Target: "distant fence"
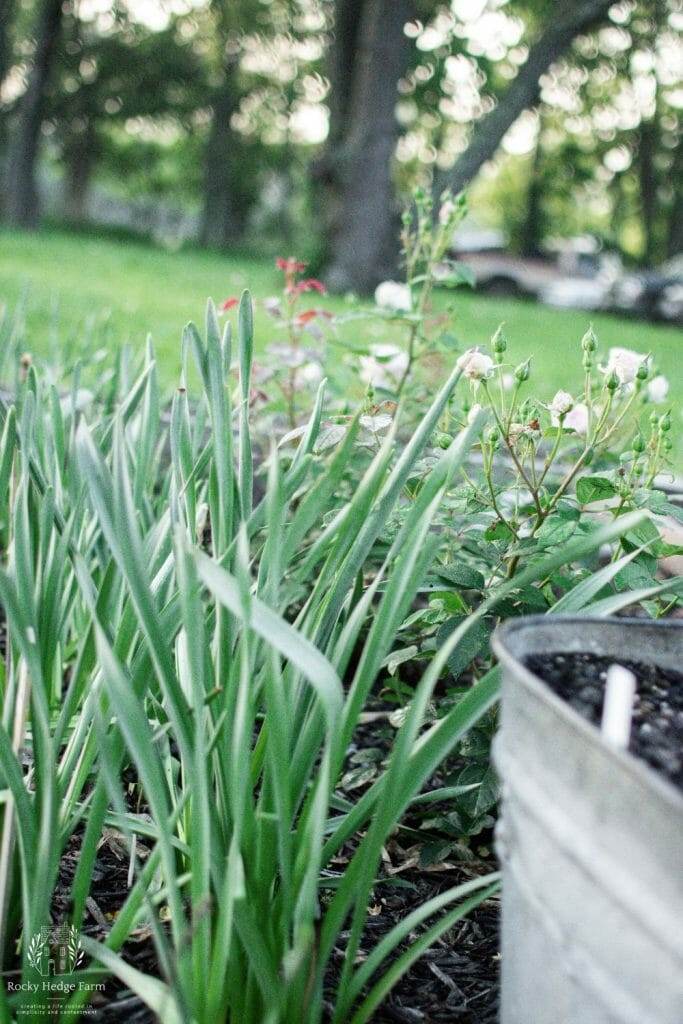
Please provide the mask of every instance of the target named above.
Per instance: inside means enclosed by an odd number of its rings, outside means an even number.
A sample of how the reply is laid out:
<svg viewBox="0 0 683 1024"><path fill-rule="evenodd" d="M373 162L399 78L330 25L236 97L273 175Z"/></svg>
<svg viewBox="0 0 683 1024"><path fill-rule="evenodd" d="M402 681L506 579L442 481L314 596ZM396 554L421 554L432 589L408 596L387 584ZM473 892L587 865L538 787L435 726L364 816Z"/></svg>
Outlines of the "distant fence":
<svg viewBox="0 0 683 1024"><path fill-rule="evenodd" d="M142 236L151 237L164 244L174 246L189 240L196 240L199 234L199 212L152 197L128 198L115 195L99 185L94 185L89 193L85 207L85 220L93 225L130 231ZM39 183L41 206L45 215L57 221L65 218L64 188L61 181L47 174L41 174Z"/></svg>

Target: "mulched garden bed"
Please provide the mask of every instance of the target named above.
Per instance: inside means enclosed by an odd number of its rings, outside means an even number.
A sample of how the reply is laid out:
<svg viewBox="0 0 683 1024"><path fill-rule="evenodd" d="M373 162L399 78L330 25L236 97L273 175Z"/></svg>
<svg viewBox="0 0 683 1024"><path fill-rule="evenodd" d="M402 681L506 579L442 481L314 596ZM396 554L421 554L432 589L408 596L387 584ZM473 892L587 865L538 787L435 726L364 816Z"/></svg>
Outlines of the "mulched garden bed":
<svg viewBox="0 0 683 1024"><path fill-rule="evenodd" d="M373 1016L374 1021L387 1024L496 1024L498 1010L499 972L499 901L493 897L456 925L412 967ZM444 837L445 857L433 857L425 868L420 862L423 849L438 839L431 827L421 834L425 807L407 812L403 825L386 845L381 882L375 887L361 955L415 908L444 890L497 869L492 851L493 836L489 829L453 850L452 837ZM115 829L106 829L100 842L83 929L92 938L102 942L126 898L129 855L125 839ZM115 1024L151 1024L155 1019L148 1009L115 979L107 978L105 992L95 994L85 1019ZM387 755L396 730L388 724L394 705L376 704L356 736L350 754L371 750ZM63 858L53 905L54 920L68 920L70 891L79 856L81 835L78 831L71 839ZM150 929L142 925L133 941L128 941L121 951L125 960L146 974L158 974L157 958ZM333 952L328 979L331 990L343 963L343 947ZM330 866L330 875L343 870L354 846L346 844ZM430 804L429 818L452 809L450 804ZM356 799L370 781L351 785ZM430 787L444 785L445 777L440 774L431 779ZM137 853L144 859L147 851L143 840L138 840ZM457 757L443 772L461 767ZM410 943L405 943L395 952L397 957Z"/></svg>
<svg viewBox="0 0 683 1024"><path fill-rule="evenodd" d="M637 680L629 750L665 776L683 790L683 673L650 664L620 660L621 665L633 673ZM597 725L601 719L607 670L615 659L595 656L587 653L557 653L552 655L530 656L525 661L526 666L542 679L580 715Z"/></svg>

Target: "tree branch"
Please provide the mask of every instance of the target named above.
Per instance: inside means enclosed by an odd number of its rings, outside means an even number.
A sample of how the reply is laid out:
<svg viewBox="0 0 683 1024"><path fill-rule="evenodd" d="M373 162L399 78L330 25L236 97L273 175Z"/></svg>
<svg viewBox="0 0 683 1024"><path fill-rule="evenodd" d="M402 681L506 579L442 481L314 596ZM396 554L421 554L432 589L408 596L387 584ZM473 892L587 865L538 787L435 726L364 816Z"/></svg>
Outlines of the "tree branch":
<svg viewBox="0 0 683 1024"><path fill-rule="evenodd" d="M473 179L483 164L493 157L505 134L522 112L536 105L539 98L541 77L569 48L576 37L582 32L592 28L603 20L615 0L570 0L567 11L563 16L551 20L536 43L531 48L526 62L494 109L475 126L469 145L451 169L437 176L435 190L438 195L446 186L457 194Z"/></svg>

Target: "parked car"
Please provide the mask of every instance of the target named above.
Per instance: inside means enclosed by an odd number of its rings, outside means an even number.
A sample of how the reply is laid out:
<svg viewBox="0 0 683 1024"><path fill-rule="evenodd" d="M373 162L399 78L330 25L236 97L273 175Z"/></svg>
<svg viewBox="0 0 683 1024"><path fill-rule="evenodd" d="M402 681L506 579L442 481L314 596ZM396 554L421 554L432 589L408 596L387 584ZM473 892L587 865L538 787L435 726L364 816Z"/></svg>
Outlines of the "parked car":
<svg viewBox="0 0 683 1024"><path fill-rule="evenodd" d="M606 253L594 260L594 271L592 275L579 276L574 273L560 277L550 283L539 292L539 300L546 304L563 308L572 308L588 310L598 310L610 308L611 302L610 297L615 281L619 278L622 267L620 258L615 253Z"/></svg>
<svg viewBox="0 0 683 1024"><path fill-rule="evenodd" d="M501 247L473 248L468 249L461 243L454 246L454 255L465 261L473 273L476 289L488 295L535 298L554 305L590 309L601 308L611 285L621 269L619 257L612 253L602 251L598 240L588 237L554 240L546 255L531 258L514 255Z"/></svg>
<svg viewBox="0 0 683 1024"><path fill-rule="evenodd" d="M683 254L679 254L655 269L624 275L615 282L610 295L611 307L618 311L653 320L664 320L677 323L683 323Z"/></svg>
<svg viewBox="0 0 683 1024"><path fill-rule="evenodd" d="M557 278L561 274L553 260L545 258L524 258L502 250L463 253L462 257L473 273L477 290L491 296L510 297L536 297L544 286Z"/></svg>

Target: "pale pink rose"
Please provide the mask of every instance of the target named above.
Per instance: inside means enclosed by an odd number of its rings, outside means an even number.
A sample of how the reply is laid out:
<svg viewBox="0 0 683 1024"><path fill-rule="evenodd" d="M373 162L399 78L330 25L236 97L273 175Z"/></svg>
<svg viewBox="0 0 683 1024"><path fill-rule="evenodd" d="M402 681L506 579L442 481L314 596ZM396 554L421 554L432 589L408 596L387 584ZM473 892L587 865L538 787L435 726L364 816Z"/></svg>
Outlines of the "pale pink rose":
<svg viewBox="0 0 683 1024"><path fill-rule="evenodd" d="M377 344L370 347L370 355L360 357L360 376L362 381L375 387L380 387L390 390L394 388L403 376L408 366L408 355L396 346L385 344Z"/></svg>
<svg viewBox="0 0 683 1024"><path fill-rule="evenodd" d="M669 390L669 383L666 377L662 375L658 375L648 382L647 389L647 393L650 400L655 403L661 403L666 400Z"/></svg>
<svg viewBox="0 0 683 1024"><path fill-rule="evenodd" d="M439 213L439 222L443 225L447 224L451 219L455 211L456 206L452 199L446 199L441 205Z"/></svg>
<svg viewBox="0 0 683 1024"><path fill-rule="evenodd" d="M603 371L608 374L614 372L622 385L626 384L630 384L635 381L637 372L642 363L646 361L646 357L632 350L620 347L615 347L610 349L606 366Z"/></svg>
<svg viewBox="0 0 683 1024"><path fill-rule="evenodd" d="M386 309L397 311L409 311L412 307L412 300L410 288L407 284L401 282L391 281L384 281L375 289L375 301L376 305Z"/></svg>
<svg viewBox="0 0 683 1024"><path fill-rule="evenodd" d="M309 384L318 384L322 379L323 373L322 368L319 363L311 361L303 365L299 371L299 376L302 381Z"/></svg>
<svg viewBox="0 0 683 1024"><path fill-rule="evenodd" d="M570 412L574 405L573 397L567 391L559 390L555 395L552 401L548 407L554 424L556 425L560 417L564 416Z"/></svg>
<svg viewBox="0 0 683 1024"><path fill-rule="evenodd" d="M476 348L472 348L463 354L457 361L457 367L461 369L464 376L469 380L478 381L490 377L494 370L494 362L490 357Z"/></svg>
<svg viewBox="0 0 683 1024"><path fill-rule="evenodd" d="M588 409L584 403L577 403L565 417L563 421L563 427L567 429L571 429L581 436L585 436L588 431L589 422Z"/></svg>
<svg viewBox="0 0 683 1024"><path fill-rule="evenodd" d="M514 422L509 425L508 437L512 445L516 445L521 438L528 433L526 425L518 422Z"/></svg>

